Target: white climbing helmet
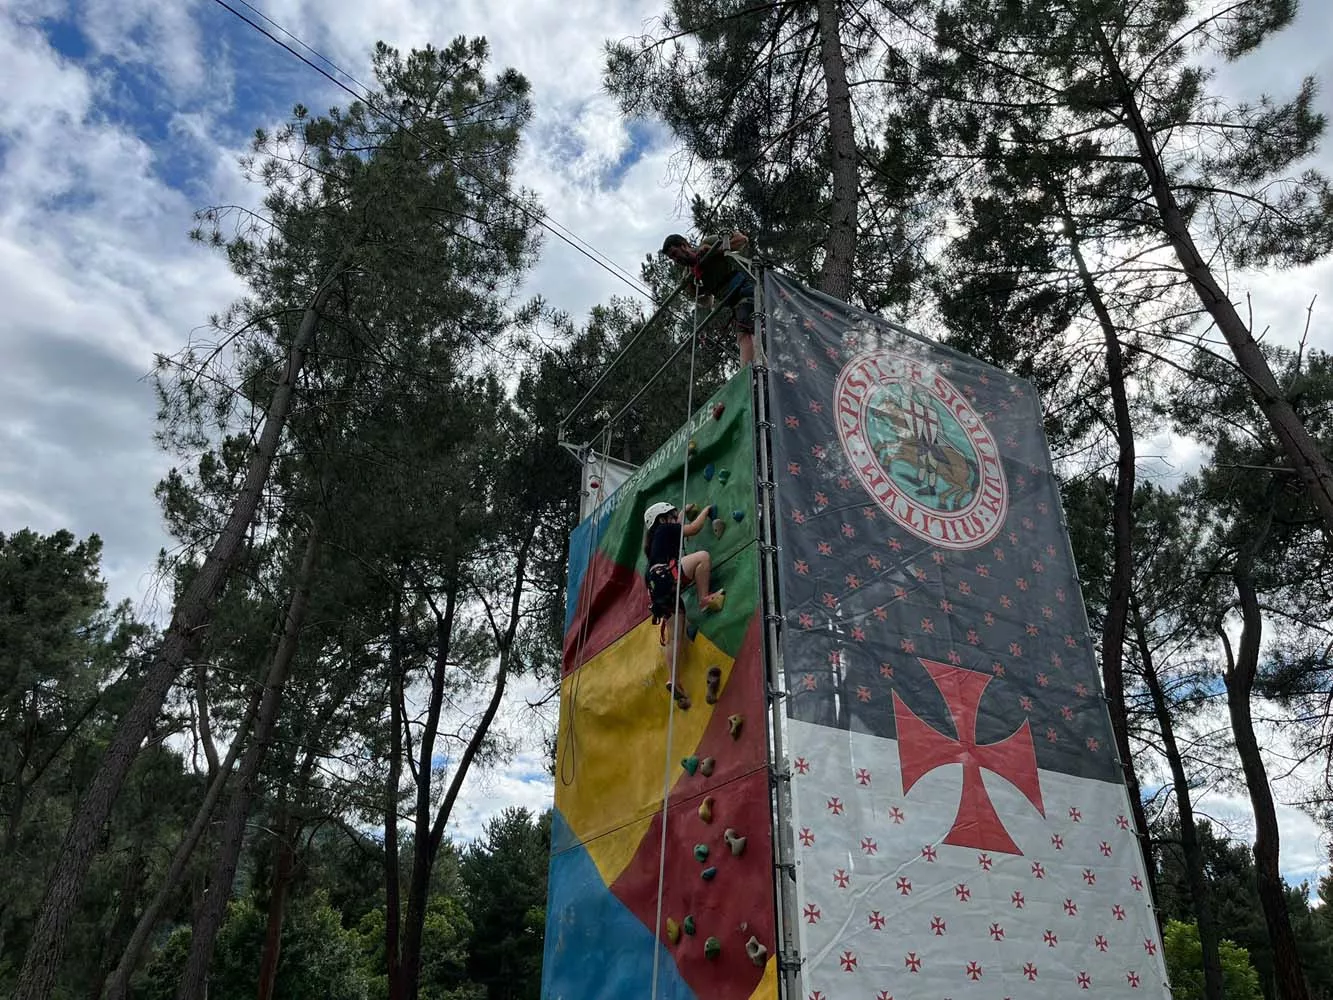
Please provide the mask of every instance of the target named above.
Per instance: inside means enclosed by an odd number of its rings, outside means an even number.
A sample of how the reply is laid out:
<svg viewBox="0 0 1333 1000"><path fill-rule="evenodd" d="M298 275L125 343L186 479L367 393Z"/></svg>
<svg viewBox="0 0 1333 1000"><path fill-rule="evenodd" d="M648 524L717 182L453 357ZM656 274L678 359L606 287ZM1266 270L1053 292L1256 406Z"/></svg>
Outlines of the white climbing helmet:
<svg viewBox="0 0 1333 1000"><path fill-rule="evenodd" d="M644 522L645 528L651 528L656 521L658 517L673 512L676 508L673 504L666 502L658 502L649 506L645 512L644 517Z"/></svg>

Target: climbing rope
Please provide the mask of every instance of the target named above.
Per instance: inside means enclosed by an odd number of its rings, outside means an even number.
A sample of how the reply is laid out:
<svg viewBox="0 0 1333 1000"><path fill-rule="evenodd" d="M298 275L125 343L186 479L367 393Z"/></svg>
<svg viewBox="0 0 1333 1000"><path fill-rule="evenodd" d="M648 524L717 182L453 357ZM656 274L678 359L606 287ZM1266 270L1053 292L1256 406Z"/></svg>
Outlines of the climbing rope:
<svg viewBox="0 0 1333 1000"><path fill-rule="evenodd" d="M659 866L657 885L651 994L651 1000L657 1000L661 946L667 831L674 724L681 631L679 618L684 617L681 602L684 572L682 567L677 573L674 612L671 620L672 632L668 711L664 759ZM690 361L685 412L685 456L682 473L682 494L679 508L682 518L688 502L689 448L689 425L693 415L693 397L695 378L695 366L699 333L699 292L696 284L693 323L690 340ZM683 520L677 562L680 567L684 554Z"/></svg>
<svg viewBox="0 0 1333 1000"><path fill-rule="evenodd" d="M570 686L565 744L563 754L557 749L557 756L560 761L560 777L562 785L568 787L575 780L577 769L577 740L576 727L578 711L578 696L582 678L581 669L585 661L587 638L592 612L592 602L596 593L596 567L593 560L597 540L590 529L583 579L576 597L576 616L582 611ZM605 481L605 460L609 455L613 437L613 423L609 420L603 429L600 453L603 459L602 469L598 475L599 489ZM588 606L583 609L583 596L586 592Z"/></svg>

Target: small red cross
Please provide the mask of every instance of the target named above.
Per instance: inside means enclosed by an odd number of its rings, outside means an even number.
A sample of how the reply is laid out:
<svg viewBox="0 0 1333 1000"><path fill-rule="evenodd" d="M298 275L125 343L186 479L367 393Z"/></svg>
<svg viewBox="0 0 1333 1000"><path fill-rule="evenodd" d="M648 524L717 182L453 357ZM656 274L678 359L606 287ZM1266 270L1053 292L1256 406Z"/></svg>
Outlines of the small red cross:
<svg viewBox="0 0 1333 1000"><path fill-rule="evenodd" d="M1127 972L1127 981L1130 987L1136 989L1140 987L1140 976L1134 971Z"/></svg>
<svg viewBox="0 0 1333 1000"><path fill-rule="evenodd" d="M1070 899L1066 899L1063 905L1066 913L1071 916L1077 915L1078 909L1077 904Z"/></svg>
<svg viewBox="0 0 1333 1000"><path fill-rule="evenodd" d="M910 895L912 891L912 885L910 880L905 877L899 877L896 883L896 888L899 893L904 896Z"/></svg>
<svg viewBox="0 0 1333 1000"><path fill-rule="evenodd" d="M1103 953L1107 952L1109 948L1109 944L1105 936L1098 934L1095 939L1094 944L1097 949Z"/></svg>
<svg viewBox="0 0 1333 1000"><path fill-rule="evenodd" d="M815 836L809 827L801 828L799 835L802 845L806 847L812 846L815 841Z"/></svg>
<svg viewBox="0 0 1333 1000"><path fill-rule="evenodd" d="M1124 921L1125 917L1125 912L1122 906L1116 903L1112 908L1113 917L1118 921Z"/></svg>
<svg viewBox="0 0 1333 1000"><path fill-rule="evenodd" d="M857 959L854 953L850 951L844 951L839 959L844 972L850 972L854 971L857 965Z"/></svg>
<svg viewBox="0 0 1333 1000"><path fill-rule="evenodd" d="M869 837L862 838L861 845L860 845L863 851L868 855L874 855L877 851L877 843Z"/></svg>
<svg viewBox="0 0 1333 1000"><path fill-rule="evenodd" d="M831 797L827 803L828 810L835 815L843 814L844 806L838 797Z"/></svg>
<svg viewBox="0 0 1333 1000"><path fill-rule="evenodd" d="M1048 929L1044 932L1043 941L1050 947L1055 947L1058 943L1058 937L1056 933Z"/></svg>
<svg viewBox="0 0 1333 1000"><path fill-rule="evenodd" d="M1025 905L1025 898L1020 890L1014 890L1011 896L1011 901L1015 908L1022 909Z"/></svg>
<svg viewBox="0 0 1333 1000"><path fill-rule="evenodd" d="M855 775L856 779L861 786L868 786L871 782L871 775L867 768L858 768Z"/></svg>
<svg viewBox="0 0 1333 1000"><path fill-rule="evenodd" d="M1080 988L1084 990L1089 990L1091 986L1091 977L1085 972L1080 972L1077 978L1078 983Z"/></svg>
<svg viewBox="0 0 1333 1000"><path fill-rule="evenodd" d="M1022 971L1025 976L1030 982L1035 980L1038 976L1038 971L1036 966L1032 963L1026 963L1024 966Z"/></svg>
<svg viewBox="0 0 1333 1000"><path fill-rule="evenodd" d="M1002 940L1004 938L1005 934L1003 927L997 923L992 923L989 928L989 933L993 940L998 941Z"/></svg>
<svg viewBox="0 0 1333 1000"><path fill-rule="evenodd" d="M978 981L982 976L982 970L979 964L974 961L970 961L965 970L966 973L972 981Z"/></svg>
<svg viewBox="0 0 1333 1000"><path fill-rule="evenodd" d="M802 774L808 773L810 766L808 761L803 757L799 757L795 760L794 765L798 772Z"/></svg>
<svg viewBox="0 0 1333 1000"><path fill-rule="evenodd" d="M933 863L937 860L937 851L932 845L927 845L922 848L921 853L922 857L928 862Z"/></svg>
<svg viewBox="0 0 1333 1000"><path fill-rule="evenodd" d="M849 883L849 876L844 869L840 869L834 874L833 879L836 885L840 888L846 888Z"/></svg>
<svg viewBox="0 0 1333 1000"><path fill-rule="evenodd" d="M915 952L910 952L905 958L905 965L911 973L915 973L919 972L922 962L917 956Z"/></svg>
<svg viewBox="0 0 1333 1000"><path fill-rule="evenodd" d="M871 927L876 930L882 930L885 924L885 917L877 910L871 913L868 917L868 922Z"/></svg>
<svg viewBox="0 0 1333 1000"><path fill-rule="evenodd" d="M1044 879L1045 874L1045 870L1040 862L1033 862L1031 871L1034 877L1038 879Z"/></svg>
<svg viewBox="0 0 1333 1000"><path fill-rule="evenodd" d="M820 910L815 904L811 903L806 905L803 912L804 916L809 924L814 924L818 922L822 915Z"/></svg>
<svg viewBox="0 0 1333 1000"><path fill-rule="evenodd" d="M931 921L931 929L935 936L942 936L947 932L946 922L938 916L934 916Z"/></svg>

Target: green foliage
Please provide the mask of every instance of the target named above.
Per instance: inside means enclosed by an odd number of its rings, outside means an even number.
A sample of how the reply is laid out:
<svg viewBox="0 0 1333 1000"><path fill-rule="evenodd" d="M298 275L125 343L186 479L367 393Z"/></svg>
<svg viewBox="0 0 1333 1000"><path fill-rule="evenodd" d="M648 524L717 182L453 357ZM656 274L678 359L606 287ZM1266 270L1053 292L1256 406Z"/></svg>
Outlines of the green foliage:
<svg viewBox="0 0 1333 1000"><path fill-rule="evenodd" d="M1202 950L1197 925L1176 920L1167 921L1164 931L1164 952L1173 1000L1203 1000ZM1224 939L1219 943L1226 1000L1263 1000L1258 974L1250 963L1248 952L1229 940Z"/></svg>

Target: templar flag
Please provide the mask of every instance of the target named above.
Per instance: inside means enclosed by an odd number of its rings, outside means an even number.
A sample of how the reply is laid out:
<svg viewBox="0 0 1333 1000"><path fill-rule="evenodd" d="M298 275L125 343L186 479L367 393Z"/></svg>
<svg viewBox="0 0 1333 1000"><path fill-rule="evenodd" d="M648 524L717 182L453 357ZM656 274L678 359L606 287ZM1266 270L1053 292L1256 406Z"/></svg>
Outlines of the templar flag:
<svg viewBox="0 0 1333 1000"><path fill-rule="evenodd" d="M1027 382L910 336L892 325L769 273L765 280L784 625L788 749L796 836L802 977L805 1000L933 1000L1168 996L1160 943L1110 727L1035 395Z"/></svg>

